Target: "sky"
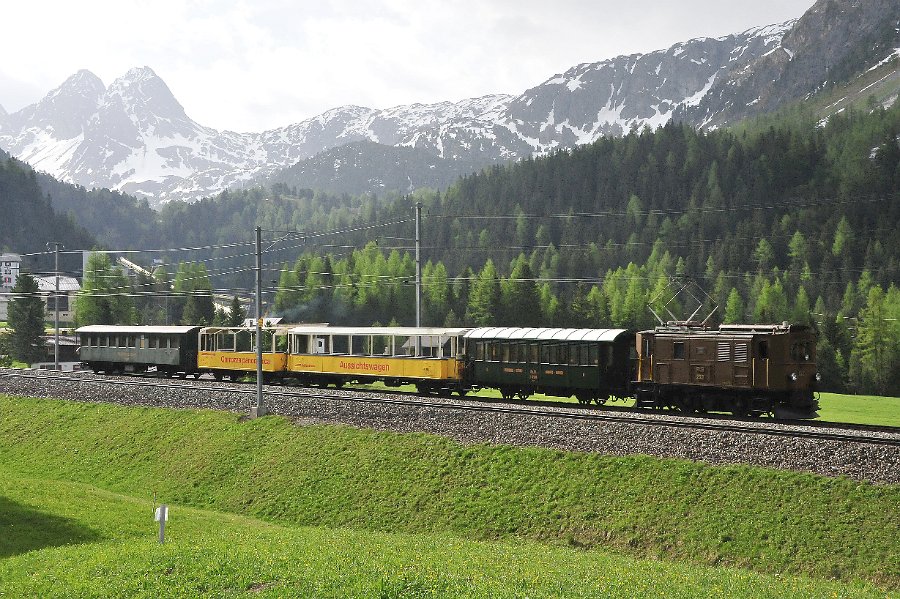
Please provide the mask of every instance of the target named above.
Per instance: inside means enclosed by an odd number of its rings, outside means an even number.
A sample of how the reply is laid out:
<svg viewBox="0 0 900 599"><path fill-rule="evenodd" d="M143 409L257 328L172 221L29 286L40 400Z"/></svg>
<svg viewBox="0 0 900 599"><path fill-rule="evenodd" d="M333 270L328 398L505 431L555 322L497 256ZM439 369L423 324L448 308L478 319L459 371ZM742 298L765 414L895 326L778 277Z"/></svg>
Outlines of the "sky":
<svg viewBox="0 0 900 599"><path fill-rule="evenodd" d="M282 0L34 0L3 5L4 32L0 39L0 106L11 113L38 101L80 69L92 71L107 85L134 67L149 66L163 79L193 121L221 130L258 132L299 122L345 104L384 109L403 104L454 101L497 93L518 94L577 64L662 49L698 37L716 37L800 17L815 0L623 0L331 0L314 2Z"/></svg>

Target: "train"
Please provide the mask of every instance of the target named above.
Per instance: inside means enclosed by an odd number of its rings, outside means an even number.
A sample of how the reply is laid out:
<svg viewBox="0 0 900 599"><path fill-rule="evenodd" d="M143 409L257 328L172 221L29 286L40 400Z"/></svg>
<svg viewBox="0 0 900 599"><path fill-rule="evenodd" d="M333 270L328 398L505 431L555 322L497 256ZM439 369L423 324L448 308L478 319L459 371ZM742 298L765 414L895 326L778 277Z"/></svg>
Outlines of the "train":
<svg viewBox="0 0 900 599"><path fill-rule="evenodd" d="M807 326L785 323L761 325L722 325L715 329L694 323L672 322L649 330L495 327L350 327L325 325L267 326L261 329L262 369L265 382L320 386L381 382L390 388L413 384L421 394L462 395L484 388L497 389L504 399L527 399L534 394L575 398L583 405L601 405L613 400L632 399L636 408L686 413L729 412L738 417L769 415L779 418L816 418L818 405L815 331ZM81 366L96 373L149 373L169 377L212 375L216 380L237 380L256 372L256 328L237 327L92 325L77 328Z"/></svg>

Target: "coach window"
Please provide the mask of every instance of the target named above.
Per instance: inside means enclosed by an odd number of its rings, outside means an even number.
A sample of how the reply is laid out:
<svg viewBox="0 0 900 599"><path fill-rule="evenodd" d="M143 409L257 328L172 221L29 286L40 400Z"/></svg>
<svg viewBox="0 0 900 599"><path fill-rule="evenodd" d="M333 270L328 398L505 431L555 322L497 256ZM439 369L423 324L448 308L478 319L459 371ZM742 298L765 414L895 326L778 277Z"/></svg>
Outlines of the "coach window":
<svg viewBox="0 0 900 599"><path fill-rule="evenodd" d="M548 353L546 362L549 364L556 364L558 361L558 346L554 345L548 345L547 348Z"/></svg>
<svg viewBox="0 0 900 599"><path fill-rule="evenodd" d="M484 342L475 342L475 359L478 361L484 361Z"/></svg>
<svg viewBox="0 0 900 599"><path fill-rule="evenodd" d="M99 340L100 340L99 346L102 347L106 347L108 344L108 340L107 336L103 335L101 335Z"/></svg>
<svg viewBox="0 0 900 599"><path fill-rule="evenodd" d="M504 342L501 346L502 349L501 354L501 361L506 363L510 363L510 354L511 348L509 342Z"/></svg>
<svg viewBox="0 0 900 599"><path fill-rule="evenodd" d="M179 348L180 341L178 337L170 337L170 341L169 346L170 348L175 349Z"/></svg>
<svg viewBox="0 0 900 599"><path fill-rule="evenodd" d="M582 364L582 360L581 356L583 348L583 344L574 344L570 346L569 364L573 366Z"/></svg>
<svg viewBox="0 0 900 599"><path fill-rule="evenodd" d="M511 343L509 350L509 361L515 363L519 361L519 344Z"/></svg>
<svg viewBox="0 0 900 599"><path fill-rule="evenodd" d="M600 361L600 346L596 344L591 344L589 349L590 359L590 365L595 366L599 365Z"/></svg>
<svg viewBox="0 0 900 599"><path fill-rule="evenodd" d="M685 359L685 342L673 342L673 359Z"/></svg>

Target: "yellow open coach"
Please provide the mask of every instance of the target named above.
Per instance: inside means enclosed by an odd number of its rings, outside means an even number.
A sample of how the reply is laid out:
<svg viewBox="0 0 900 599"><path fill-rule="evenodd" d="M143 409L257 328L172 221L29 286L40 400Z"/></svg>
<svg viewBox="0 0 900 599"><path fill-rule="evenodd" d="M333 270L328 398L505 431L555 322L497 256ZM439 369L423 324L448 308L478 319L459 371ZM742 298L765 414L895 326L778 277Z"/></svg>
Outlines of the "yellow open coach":
<svg viewBox="0 0 900 599"><path fill-rule="evenodd" d="M197 360L197 367L201 373L209 372L218 380L226 379L233 380L256 372L256 335L255 328L239 327L206 327L199 330L199 350ZM268 381L279 380L284 376L287 363L288 327L273 327L269 326L262 329L262 367L264 379Z"/></svg>
<svg viewBox="0 0 900 599"><path fill-rule="evenodd" d="M319 385L382 381L390 387L413 383L420 392L448 394L453 391L464 394L468 389L465 379L465 333L470 329L462 328L379 327L360 327L298 326L289 331L288 376L298 379L302 384Z"/></svg>

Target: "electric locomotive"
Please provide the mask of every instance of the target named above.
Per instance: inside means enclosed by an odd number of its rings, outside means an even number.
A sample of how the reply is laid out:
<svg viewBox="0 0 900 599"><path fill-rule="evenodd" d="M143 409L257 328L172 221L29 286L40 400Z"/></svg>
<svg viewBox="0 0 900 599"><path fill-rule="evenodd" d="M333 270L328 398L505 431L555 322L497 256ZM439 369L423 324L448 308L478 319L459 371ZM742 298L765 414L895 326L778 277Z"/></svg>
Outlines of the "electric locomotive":
<svg viewBox="0 0 900 599"><path fill-rule="evenodd" d="M669 325L637 333L638 375L633 387L637 407L669 408L687 412L728 411L737 416L756 416L769 413L781 418L815 418L818 405L815 395L819 375L816 368L815 333L810 327L785 324L776 325L721 325L716 331L688 323L673 323Z"/></svg>

